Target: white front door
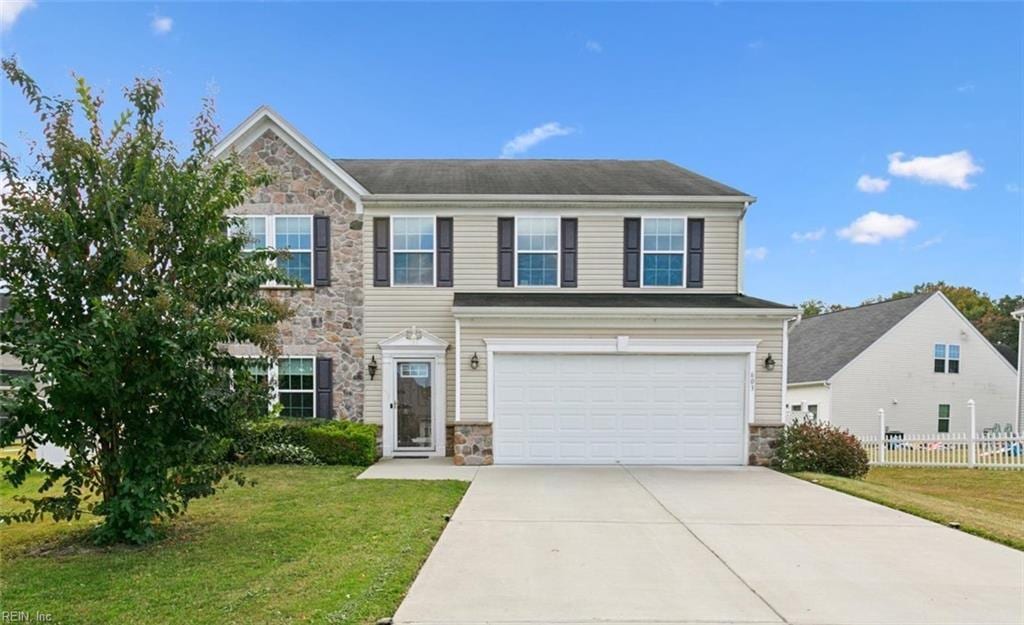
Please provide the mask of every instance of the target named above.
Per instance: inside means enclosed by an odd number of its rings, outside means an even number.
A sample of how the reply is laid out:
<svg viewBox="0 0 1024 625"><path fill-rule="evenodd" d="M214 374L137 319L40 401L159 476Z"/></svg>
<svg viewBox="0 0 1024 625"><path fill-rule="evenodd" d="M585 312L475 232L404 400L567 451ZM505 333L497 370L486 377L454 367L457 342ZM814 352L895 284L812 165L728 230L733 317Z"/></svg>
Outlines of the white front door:
<svg viewBox="0 0 1024 625"><path fill-rule="evenodd" d="M399 452L432 451L436 450L433 408L434 403L433 372L433 360L398 360L395 369L395 429L394 449Z"/></svg>
<svg viewBox="0 0 1024 625"><path fill-rule="evenodd" d="M495 463L514 464L684 464L729 465L745 464L746 355L599 354L495 353L494 360L493 402Z"/></svg>

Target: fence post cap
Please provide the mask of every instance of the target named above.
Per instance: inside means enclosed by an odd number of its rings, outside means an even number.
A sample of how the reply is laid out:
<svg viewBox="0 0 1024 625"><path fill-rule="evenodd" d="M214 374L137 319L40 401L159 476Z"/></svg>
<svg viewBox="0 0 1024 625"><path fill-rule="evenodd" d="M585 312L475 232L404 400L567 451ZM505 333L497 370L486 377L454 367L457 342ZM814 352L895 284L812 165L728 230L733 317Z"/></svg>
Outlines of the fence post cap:
<svg viewBox="0 0 1024 625"><path fill-rule="evenodd" d="M971 399L970 398L967 402L968 406L972 406L971 407L975 406L975 400Z"/></svg>

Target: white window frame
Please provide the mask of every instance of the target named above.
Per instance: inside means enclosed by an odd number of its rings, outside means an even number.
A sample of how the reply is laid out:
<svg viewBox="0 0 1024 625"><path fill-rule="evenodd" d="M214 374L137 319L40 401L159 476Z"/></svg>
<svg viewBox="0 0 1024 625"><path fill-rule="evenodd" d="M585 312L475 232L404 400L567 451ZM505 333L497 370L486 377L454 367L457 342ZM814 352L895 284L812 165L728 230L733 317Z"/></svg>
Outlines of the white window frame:
<svg viewBox="0 0 1024 625"><path fill-rule="evenodd" d="M313 415L311 418L318 418L316 411L316 397L317 385L316 380L317 376L316 357L308 355L291 355L283 354L277 358L271 360L266 372L268 385L271 391L272 396L269 402L268 408L273 410L275 404L282 404L280 400L279 371L279 360L285 359L294 360L308 360L312 361L313 388L309 391L313 394ZM246 359L257 360L260 356L251 355L242 357ZM285 393L303 393L307 391L295 391L289 390ZM305 418L303 417L287 417L290 418Z"/></svg>
<svg viewBox="0 0 1024 625"><path fill-rule="evenodd" d="M392 287L415 288L432 288L437 286L437 229L436 225L437 215L391 215L389 219L389 245L390 283ZM398 284L395 280L395 253L429 253L425 249L396 249L394 244L395 236L395 219L416 219L431 218L433 232L432 239L433 245L430 251L431 257L432 279L431 284Z"/></svg>
<svg viewBox="0 0 1024 625"><path fill-rule="evenodd" d="M944 366L942 372L935 372L933 373L950 374L949 365L951 361L956 361L958 364L958 371L951 374L956 375L961 372L960 365L962 361L962 346L958 344L935 343L933 346L933 354L932 359L933 367L934 369L934 361L941 360L935 356L935 347L942 345L944 347L943 358ZM954 358L950 357L951 348L956 347L958 352L958 356Z"/></svg>
<svg viewBox="0 0 1024 625"><path fill-rule="evenodd" d="M514 231L513 283L515 288L538 289L545 289L560 288L561 284L562 268L561 249L562 251L561 215L534 215L528 214L515 216ZM554 251L545 251L529 250L520 252L518 244L518 237L520 229L520 219L548 219L556 221L556 246ZM556 260L556 273L554 285L523 285L519 284L518 259L520 254L549 254L554 253Z"/></svg>
<svg viewBox="0 0 1024 625"><path fill-rule="evenodd" d="M259 248L273 251L277 250L276 243L276 223L278 218L305 218L309 221L310 248L298 248L286 251L302 253L308 253L310 257L310 280L297 287L287 284L283 284L273 281L261 285L266 288L310 288L314 286L315 274L315 255L312 247L314 240L314 231L313 214L233 214L229 217L242 219L251 218L260 218L264 220L264 226L266 242L266 248Z"/></svg>
<svg viewBox="0 0 1024 625"><path fill-rule="evenodd" d="M641 288L664 289L686 289L687 272L688 216L656 215L641 217L640 250L640 268ZM681 284L677 286L667 285L652 285L646 283L645 259L648 254L657 255L675 254L677 252L668 252L664 250L646 250L645 237L648 221L654 219L659 220L670 219L682 221L682 234L683 238L682 249L679 253L682 257L682 267Z"/></svg>
<svg viewBox="0 0 1024 625"><path fill-rule="evenodd" d="M283 402L281 402L281 391L279 383L279 361L284 359L293 360L307 360L311 361L312 367L312 387L308 393L312 394L313 402L313 414L310 418L314 419L318 418L316 411L316 396L317 388L316 373L317 375L316 357L304 355L282 355L273 361L272 365L268 371L268 379L274 391L274 401L283 406ZM305 390L286 390L282 392L294 394L307 393ZM285 417L288 418L303 419L308 417Z"/></svg>

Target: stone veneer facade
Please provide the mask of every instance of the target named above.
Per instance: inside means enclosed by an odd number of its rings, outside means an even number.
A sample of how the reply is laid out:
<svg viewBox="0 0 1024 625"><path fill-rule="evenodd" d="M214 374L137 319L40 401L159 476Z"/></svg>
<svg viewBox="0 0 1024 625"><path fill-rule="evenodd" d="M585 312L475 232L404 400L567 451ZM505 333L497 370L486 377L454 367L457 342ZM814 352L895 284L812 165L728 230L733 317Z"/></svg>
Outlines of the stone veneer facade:
<svg viewBox="0 0 1024 625"><path fill-rule="evenodd" d="M458 465L466 465L470 466L489 465L493 464L492 426L488 423L480 424L474 424L460 423L450 427L453 464Z"/></svg>
<svg viewBox="0 0 1024 625"><path fill-rule="evenodd" d="M780 424L750 424L749 429L749 455L748 464L755 466L769 466L774 456L776 446L784 425Z"/></svg>
<svg viewBox="0 0 1024 625"><path fill-rule="evenodd" d="M253 193L247 202L236 210L235 214L274 214L329 215L331 235L331 286L268 290L270 296L286 301L294 311L294 316L280 325L281 355L332 357L334 390L333 397L335 418L361 421L363 417L364 385L363 380L363 326L364 314L362 260L362 216L357 214L355 203L274 133L270 129L239 153L240 160L249 171L265 170L273 177L271 184Z"/></svg>

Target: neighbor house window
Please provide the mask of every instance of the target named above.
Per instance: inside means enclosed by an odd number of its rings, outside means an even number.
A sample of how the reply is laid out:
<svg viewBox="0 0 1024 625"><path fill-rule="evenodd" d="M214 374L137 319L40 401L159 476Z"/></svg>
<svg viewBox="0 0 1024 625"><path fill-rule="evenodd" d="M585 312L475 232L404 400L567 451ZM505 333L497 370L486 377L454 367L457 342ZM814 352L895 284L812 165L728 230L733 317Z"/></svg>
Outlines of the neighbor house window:
<svg viewBox="0 0 1024 625"><path fill-rule="evenodd" d="M276 216L248 215L237 217L241 222L232 228L232 233L243 233L246 239L242 250L249 251L269 249L288 250L289 256L277 260L277 267L287 275L305 285L312 285L312 217L307 215L303 216Z"/></svg>
<svg viewBox="0 0 1024 625"><path fill-rule="evenodd" d="M946 404L939 404L938 409L938 433L949 433L950 417L950 405Z"/></svg>
<svg viewBox="0 0 1024 625"><path fill-rule="evenodd" d="M559 217L522 217L516 219L516 264L517 286L558 286L558 276L559 222Z"/></svg>
<svg viewBox="0 0 1024 625"><path fill-rule="evenodd" d="M685 244L684 240L685 218L644 218L642 224L642 254L643 286L651 286L674 287L683 286Z"/></svg>
<svg viewBox="0 0 1024 625"><path fill-rule="evenodd" d="M276 367L278 400L282 407L281 416L295 418L312 418L314 414L314 363L312 358L281 358L278 362Z"/></svg>
<svg viewBox="0 0 1024 625"><path fill-rule="evenodd" d="M960 355L960 346L953 344L934 344L934 372L941 373L950 373L954 374L959 373Z"/></svg>
<svg viewBox="0 0 1024 625"><path fill-rule="evenodd" d="M818 419L818 406L813 404L807 406L807 413L814 419Z"/></svg>
<svg viewBox="0 0 1024 625"><path fill-rule="evenodd" d="M435 240L435 219L431 216L423 217L392 217L392 226L393 286L433 286L435 282L434 274Z"/></svg>

